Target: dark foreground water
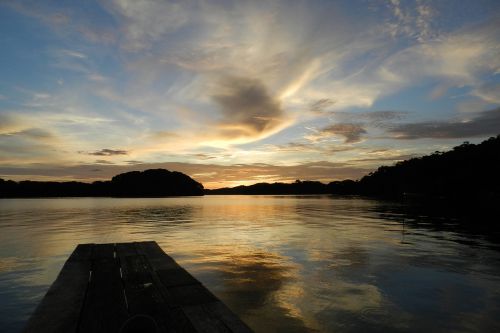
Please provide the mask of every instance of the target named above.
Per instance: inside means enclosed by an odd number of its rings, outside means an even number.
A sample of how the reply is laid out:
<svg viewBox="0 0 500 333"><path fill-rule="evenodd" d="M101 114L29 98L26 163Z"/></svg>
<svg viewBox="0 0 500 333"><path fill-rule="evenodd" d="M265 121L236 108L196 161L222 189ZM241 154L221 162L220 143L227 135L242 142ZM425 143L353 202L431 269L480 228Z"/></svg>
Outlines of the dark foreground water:
<svg viewBox="0 0 500 333"><path fill-rule="evenodd" d="M0 199L0 332L18 332L56 276L65 260L78 243L154 240L168 253L200 280L257 332L331 332L396 331L419 332L423 331L488 332L500 331L500 253L490 234L485 236L456 231L453 220L431 218L407 212L404 206L371 200L322 197L268 196L211 196L195 198L114 199L100 198L64 199Z"/></svg>

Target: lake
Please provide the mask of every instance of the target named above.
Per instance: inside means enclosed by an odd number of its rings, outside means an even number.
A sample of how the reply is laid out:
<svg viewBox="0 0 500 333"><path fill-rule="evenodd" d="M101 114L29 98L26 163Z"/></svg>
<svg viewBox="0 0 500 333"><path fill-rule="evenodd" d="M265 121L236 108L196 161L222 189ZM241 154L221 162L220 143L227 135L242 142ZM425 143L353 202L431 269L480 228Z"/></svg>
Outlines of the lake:
<svg viewBox="0 0 500 333"><path fill-rule="evenodd" d="M78 243L96 243L153 240L204 284L257 332L414 332L429 331L484 332L500 331L500 247L492 233L473 233L457 227L458 220L426 216L408 208L404 204L357 198L337 198L326 196L207 196L201 197L129 199L105 198L0 199L0 327L2 332L18 332L55 278L66 259Z"/></svg>

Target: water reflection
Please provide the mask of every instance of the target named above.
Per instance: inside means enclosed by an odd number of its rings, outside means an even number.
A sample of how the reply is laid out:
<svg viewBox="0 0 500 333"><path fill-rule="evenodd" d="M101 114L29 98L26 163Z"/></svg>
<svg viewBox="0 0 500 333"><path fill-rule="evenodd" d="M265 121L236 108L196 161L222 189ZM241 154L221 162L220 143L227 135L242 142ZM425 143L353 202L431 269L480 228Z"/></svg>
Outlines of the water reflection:
<svg viewBox="0 0 500 333"><path fill-rule="evenodd" d="M500 273L500 257L494 236L456 229L457 220L432 217L400 204L371 200L323 197L263 196L215 197L200 198L106 199L48 199L0 200L0 326L5 332L18 331L55 277L68 255L78 243L154 240L198 278L258 332L405 331L494 331L500 327L500 293L498 289Z"/></svg>

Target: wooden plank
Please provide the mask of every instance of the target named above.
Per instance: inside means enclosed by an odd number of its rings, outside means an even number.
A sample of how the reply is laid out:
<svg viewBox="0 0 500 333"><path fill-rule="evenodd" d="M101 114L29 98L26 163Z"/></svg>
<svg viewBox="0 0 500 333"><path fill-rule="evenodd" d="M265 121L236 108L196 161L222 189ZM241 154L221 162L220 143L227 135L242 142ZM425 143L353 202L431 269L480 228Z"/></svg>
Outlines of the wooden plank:
<svg viewBox="0 0 500 333"><path fill-rule="evenodd" d="M147 255L148 260L155 271L154 274L160 281L162 285L160 289L168 300L168 304L173 308L180 308L191 323L196 332L252 332L252 330L235 315L211 293L195 278L188 272L180 266L158 246L157 242L144 242L139 244L138 251Z"/></svg>
<svg viewBox="0 0 500 333"><path fill-rule="evenodd" d="M182 308L186 315L193 324L198 332L226 332L249 333L253 332L244 322L233 313L220 301L217 301L199 305L182 306Z"/></svg>
<svg viewBox="0 0 500 333"><path fill-rule="evenodd" d="M138 242L140 243L135 243L137 252L144 256L147 262L153 282L155 286L161 295L167 307L165 314L165 321L168 321L167 331L189 333L196 333L197 331L181 309L173 304L172 297L165 286L161 282L159 277L154 268L161 269L161 268L174 269L181 268L178 264L160 248L156 242Z"/></svg>
<svg viewBox="0 0 500 333"><path fill-rule="evenodd" d="M168 307L164 299L155 284L152 278L150 268L144 256L137 254L136 248L134 243L121 243L116 245L117 255L120 261L120 265L122 270L122 278L130 316L141 314L150 316L155 320L161 331L168 331L168 319L166 313Z"/></svg>
<svg viewBox="0 0 500 333"><path fill-rule="evenodd" d="M115 244L115 249L117 256L119 259L124 257L125 256L133 256L138 255L138 254L135 243L131 242L129 243L119 243Z"/></svg>
<svg viewBox="0 0 500 333"><path fill-rule="evenodd" d="M92 244L79 244L64 265L56 280L49 289L46 295L38 306L25 327L24 332L38 332L42 333L47 332L76 332L80 313L83 305L88 282L91 263L90 262L92 248Z"/></svg>
<svg viewBox="0 0 500 333"><path fill-rule="evenodd" d="M100 244L94 246L92 257L92 272L84 307L80 319L79 332L118 332L121 326L128 316L118 261L115 257L114 244Z"/></svg>
<svg viewBox="0 0 500 333"><path fill-rule="evenodd" d="M232 332L224 323L221 319L216 316L211 315L211 313L207 312L203 305L192 305L182 307L183 312L184 312L196 330L196 332L204 332L208 333L213 332L228 333Z"/></svg>
<svg viewBox="0 0 500 333"><path fill-rule="evenodd" d="M28 323L25 332L118 332L123 323L130 317L143 314L153 317L161 332L252 332L249 328L193 276L179 265L154 242L103 244L97 245L89 244L79 245L67 261L58 277Z"/></svg>
<svg viewBox="0 0 500 333"><path fill-rule="evenodd" d="M179 286L168 288L167 289L172 298L172 301L174 305L179 307L193 305L199 305L217 301L217 298L203 286L198 284L196 285Z"/></svg>
<svg viewBox="0 0 500 333"><path fill-rule="evenodd" d="M168 269L161 269L156 271L163 285L168 288L179 286L198 284L202 284L190 274L186 270L179 266L178 268Z"/></svg>
<svg viewBox="0 0 500 333"><path fill-rule="evenodd" d="M238 317L223 303L220 301L216 301L218 302L213 302L203 305L203 307L207 313L214 317L220 318L224 323L232 332L245 333L252 333L253 331Z"/></svg>
<svg viewBox="0 0 500 333"><path fill-rule="evenodd" d="M167 255L159 246L156 242L152 241L146 242L140 242L136 243L138 253L146 256L148 261L151 266L153 270L180 268L180 266L176 263L174 259Z"/></svg>

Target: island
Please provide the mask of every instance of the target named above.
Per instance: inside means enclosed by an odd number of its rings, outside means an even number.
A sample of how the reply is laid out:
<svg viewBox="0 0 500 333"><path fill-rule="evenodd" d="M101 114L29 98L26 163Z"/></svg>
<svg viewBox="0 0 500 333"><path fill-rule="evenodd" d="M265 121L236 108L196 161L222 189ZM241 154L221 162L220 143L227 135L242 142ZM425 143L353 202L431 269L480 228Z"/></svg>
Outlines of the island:
<svg viewBox="0 0 500 333"><path fill-rule="evenodd" d="M121 197L156 197L179 196L200 196L204 194L204 190L203 185L190 177L180 172L163 169L151 169L143 171L133 171L120 174L115 176L109 181L96 181L92 183L74 182L54 182L32 181L22 181L18 182L0 179L0 197L78 197L93 196L100 197L104 196Z"/></svg>

